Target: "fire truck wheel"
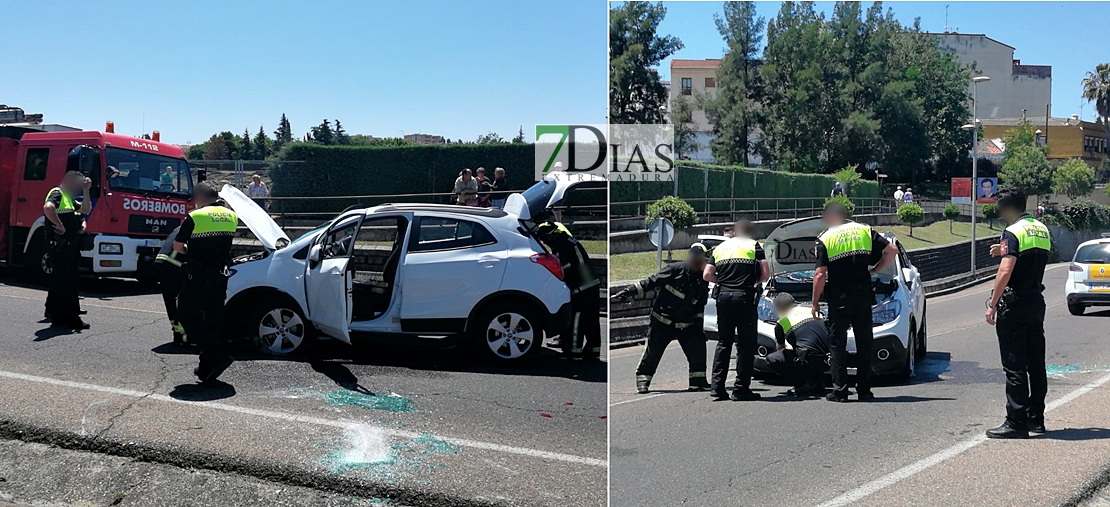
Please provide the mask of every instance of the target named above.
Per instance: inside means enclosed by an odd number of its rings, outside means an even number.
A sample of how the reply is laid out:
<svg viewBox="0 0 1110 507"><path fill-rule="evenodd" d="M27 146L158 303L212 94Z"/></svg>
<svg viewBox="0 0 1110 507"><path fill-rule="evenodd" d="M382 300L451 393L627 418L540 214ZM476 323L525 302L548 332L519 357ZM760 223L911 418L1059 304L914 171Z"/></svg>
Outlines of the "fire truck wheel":
<svg viewBox="0 0 1110 507"><path fill-rule="evenodd" d="M45 248L42 237L37 237L32 243L28 249L26 260L25 272L33 280L37 282L44 283L48 281L53 269L51 263L49 250Z"/></svg>

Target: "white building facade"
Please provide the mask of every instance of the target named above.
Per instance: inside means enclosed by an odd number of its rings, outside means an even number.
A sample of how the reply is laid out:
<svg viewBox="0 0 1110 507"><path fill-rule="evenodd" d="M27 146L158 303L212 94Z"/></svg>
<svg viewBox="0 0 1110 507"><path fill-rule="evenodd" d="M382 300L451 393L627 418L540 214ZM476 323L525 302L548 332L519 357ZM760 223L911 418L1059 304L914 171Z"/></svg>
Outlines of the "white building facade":
<svg viewBox="0 0 1110 507"><path fill-rule="evenodd" d="M940 49L954 55L961 64L973 66L973 76L988 76L990 80L978 84L978 110L975 115L980 118L997 118L1031 116L1051 116L1052 68L1046 65L1024 65L1013 57L1015 48L980 34L932 33L938 38Z"/></svg>

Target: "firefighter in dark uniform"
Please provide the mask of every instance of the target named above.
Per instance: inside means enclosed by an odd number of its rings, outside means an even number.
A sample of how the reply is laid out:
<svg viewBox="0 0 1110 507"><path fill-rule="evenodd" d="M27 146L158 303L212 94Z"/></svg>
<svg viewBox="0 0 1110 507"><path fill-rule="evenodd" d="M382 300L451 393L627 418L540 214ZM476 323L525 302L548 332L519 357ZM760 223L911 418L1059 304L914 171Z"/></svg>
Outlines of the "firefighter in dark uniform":
<svg viewBox="0 0 1110 507"><path fill-rule="evenodd" d="M601 343L600 312L600 279L595 273L590 263L589 256L585 249L563 224L552 219L539 224L536 229L537 237L559 258L564 275L564 280L571 291L572 320L569 327L560 338L560 344L565 358L595 360L600 359Z"/></svg>
<svg viewBox="0 0 1110 507"><path fill-rule="evenodd" d="M749 220L738 220L733 227L734 236L715 247L703 274L705 280L716 284L716 308L719 337L714 356L711 383L711 396L718 401L729 398L735 401L759 400L760 395L751 391L750 387L757 345L757 285L768 278L769 272L761 245L752 238L753 226ZM731 395L727 394L725 384L731 360L732 350L734 343L737 351L737 374Z"/></svg>
<svg viewBox="0 0 1110 507"><path fill-rule="evenodd" d="M70 328L75 330L88 329L89 325L81 320L80 315L78 263L80 256L80 235L84 228L83 215L88 214L91 208L90 188L91 180L75 170L66 173L60 186L52 188L46 198L43 210L47 222L44 226L44 237L52 267L45 310L53 326ZM75 198L79 191L84 195L78 204Z"/></svg>
<svg viewBox="0 0 1110 507"><path fill-rule="evenodd" d="M858 362L856 383L858 400L865 401L874 398L871 388L872 308L874 301L872 276L890 264L897 255L897 247L867 225L847 220L847 210L840 203L830 202L824 209L823 216L828 229L820 235L816 243L816 267L812 290L811 313L814 318L824 318L819 305L822 294L827 298L831 340L831 366L833 390L825 399L842 403L848 399L847 350L847 333L849 328L853 328Z"/></svg>
<svg viewBox="0 0 1110 507"><path fill-rule="evenodd" d="M708 298L708 284L702 278L708 255L704 245L696 242L689 250L686 262L677 262L666 265L661 271L614 294L613 299L622 300L635 294L642 297L646 291L657 291L651 313L646 344L636 371L636 385L638 393L645 394L649 392L650 383L665 350L673 340L678 340L689 364L689 391L703 391L709 388L706 378L706 338L704 332L704 308Z"/></svg>
<svg viewBox="0 0 1110 507"><path fill-rule="evenodd" d="M1044 321L1046 309L1042 281L1051 248L1051 238L1046 226L1025 213L1026 197L1022 192L1012 189L1004 189L996 194L999 215L1011 225L1002 234L1001 243L991 246L991 254L1002 258L985 315L987 323L996 326L1002 364L1006 377L1006 420L1002 425L985 431L989 438L1025 438L1031 433L1041 434L1045 432L1044 415L1047 390L1046 347Z"/></svg>
<svg viewBox="0 0 1110 507"><path fill-rule="evenodd" d="M824 319L814 318L809 308L797 306L794 298L787 292L776 294L773 304L779 318L775 327L777 350L766 358L769 367L781 378L794 386L786 395L807 398L820 398L825 396L824 373L828 367L830 347L829 330Z"/></svg>
<svg viewBox="0 0 1110 507"><path fill-rule="evenodd" d="M174 250L173 245L178 235L180 227L174 229L166 239L155 260L155 267L159 277L160 286L167 314L173 333L173 344L184 344L188 342L186 334L178 318L178 299L185 277L182 268L185 256Z"/></svg>
<svg viewBox="0 0 1110 507"><path fill-rule="evenodd" d="M237 214L219 204L217 191L204 183L196 185L193 198L196 207L184 220L174 241L174 250L180 254L187 254L185 269L185 280L178 298L178 316L189 339L201 347L199 366L193 371L202 382L213 382L233 361L225 347L222 335L224 309L231 256L232 241L238 222Z"/></svg>

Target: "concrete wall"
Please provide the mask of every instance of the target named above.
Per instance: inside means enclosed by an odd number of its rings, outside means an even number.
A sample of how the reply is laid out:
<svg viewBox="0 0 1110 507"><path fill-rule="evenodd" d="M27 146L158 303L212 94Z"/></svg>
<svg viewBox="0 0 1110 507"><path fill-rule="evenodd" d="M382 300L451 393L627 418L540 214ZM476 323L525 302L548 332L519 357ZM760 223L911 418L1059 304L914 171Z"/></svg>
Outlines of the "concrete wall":
<svg viewBox="0 0 1110 507"><path fill-rule="evenodd" d="M940 49L953 54L963 65L975 65L975 75L986 75L992 80L978 84L978 105L977 118L1020 117L1024 108L1028 115L1044 115L1051 98L1051 69L1038 65L1013 65L1014 49L1004 44L982 35L951 34L932 34L939 38ZM972 91L969 83L969 97Z"/></svg>

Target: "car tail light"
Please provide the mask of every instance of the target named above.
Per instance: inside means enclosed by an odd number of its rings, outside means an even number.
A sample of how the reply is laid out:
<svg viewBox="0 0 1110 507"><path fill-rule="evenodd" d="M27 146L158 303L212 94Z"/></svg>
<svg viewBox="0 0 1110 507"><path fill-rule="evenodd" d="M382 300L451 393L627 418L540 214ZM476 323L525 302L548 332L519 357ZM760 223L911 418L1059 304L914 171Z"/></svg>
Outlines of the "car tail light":
<svg viewBox="0 0 1110 507"><path fill-rule="evenodd" d="M545 268L561 281L564 281L564 274L558 258L551 254L543 253L538 253L530 256L531 261L540 265Z"/></svg>
<svg viewBox="0 0 1110 507"><path fill-rule="evenodd" d="M1083 272L1087 270L1081 265L1077 263L1072 263L1069 268L1070 273L1071 272Z"/></svg>

